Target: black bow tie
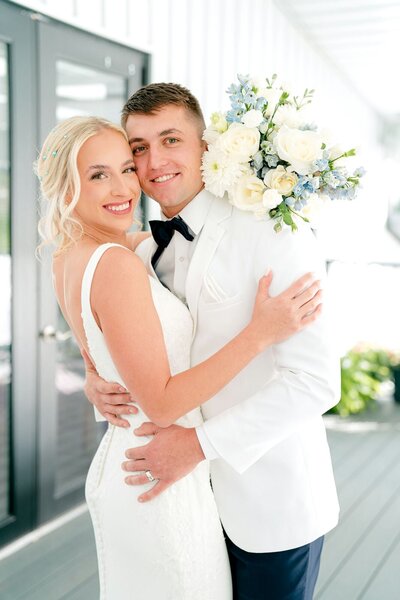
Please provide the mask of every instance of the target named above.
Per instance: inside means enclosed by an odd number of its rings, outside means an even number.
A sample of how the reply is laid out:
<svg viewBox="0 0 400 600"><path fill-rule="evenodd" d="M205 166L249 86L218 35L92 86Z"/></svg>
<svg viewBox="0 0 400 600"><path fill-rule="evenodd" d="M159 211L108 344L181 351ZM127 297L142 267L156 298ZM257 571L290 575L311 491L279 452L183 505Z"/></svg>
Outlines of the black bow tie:
<svg viewBox="0 0 400 600"><path fill-rule="evenodd" d="M150 221L149 223L153 237L158 246L157 250L153 256L151 261L153 268L154 268L160 257L171 241L175 231L178 231L183 237L189 241L193 241L194 237L190 232L188 226L182 218L179 216L167 221L155 220Z"/></svg>

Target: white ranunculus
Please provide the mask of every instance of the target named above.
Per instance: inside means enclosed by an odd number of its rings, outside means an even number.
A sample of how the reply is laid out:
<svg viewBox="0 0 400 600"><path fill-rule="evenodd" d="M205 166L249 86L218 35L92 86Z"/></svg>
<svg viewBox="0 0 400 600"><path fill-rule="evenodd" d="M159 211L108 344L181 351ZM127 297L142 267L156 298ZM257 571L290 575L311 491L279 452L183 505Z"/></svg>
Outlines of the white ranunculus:
<svg viewBox="0 0 400 600"><path fill-rule="evenodd" d="M282 94L282 90L274 88L265 88L260 91L259 95L265 98L268 102L268 106L264 112L265 116L270 116L275 109L276 105L277 105Z"/></svg>
<svg viewBox="0 0 400 600"><path fill-rule="evenodd" d="M224 113L218 112L214 112L211 116L211 124L204 130L202 138L209 144L215 144L219 136L227 130L228 126Z"/></svg>
<svg viewBox="0 0 400 600"><path fill-rule="evenodd" d="M282 201L283 199L281 194L275 189L266 189L268 190L264 191L263 198L263 206L269 210L276 208Z"/></svg>
<svg viewBox="0 0 400 600"><path fill-rule="evenodd" d="M258 127L261 123L263 120L263 115L261 111L259 110L251 109L251 110L244 114L242 118L242 122L246 127L251 128Z"/></svg>
<svg viewBox="0 0 400 600"><path fill-rule="evenodd" d="M319 130L323 143L328 147L332 146L333 142L333 138L334 136L333 131L329 128L328 127L324 127Z"/></svg>
<svg viewBox="0 0 400 600"><path fill-rule="evenodd" d="M225 114L221 112L214 112L211 116L211 123L214 128L220 133L222 133L226 131L228 127L228 122L226 121Z"/></svg>
<svg viewBox="0 0 400 600"><path fill-rule="evenodd" d="M312 172L312 165L314 161L322 157L322 142L320 134L316 132L308 130L304 131L290 128L285 125L283 125L274 138L274 143L278 156L282 159L290 163L292 169L302 176Z"/></svg>
<svg viewBox="0 0 400 600"><path fill-rule="evenodd" d="M292 172L287 172L284 166L280 165L274 169L270 169L266 174L264 178L264 182L267 187L275 190L281 194L287 196L289 196L299 180L296 174Z"/></svg>
<svg viewBox="0 0 400 600"><path fill-rule="evenodd" d="M286 104L278 107L278 108L272 121L279 127L286 125L291 128L297 128L304 120L302 117L301 111L296 109L293 105Z"/></svg>
<svg viewBox="0 0 400 600"><path fill-rule="evenodd" d="M229 196L230 202L236 207L242 210L257 212L263 209L263 194L265 190L265 187L262 181L253 174L248 173L240 177L235 185L230 189Z"/></svg>
<svg viewBox="0 0 400 600"><path fill-rule="evenodd" d="M331 160L335 160L334 164L336 168L337 167L346 165L347 161L346 157L340 158L339 158L344 152L343 148L338 145L336 145L329 148L329 159Z"/></svg>
<svg viewBox="0 0 400 600"><path fill-rule="evenodd" d="M218 143L219 148L229 155L233 156L237 161L249 161L252 156L259 150L260 136L260 132L255 128L251 128L247 127L243 124L235 122L231 124L227 131L219 136Z"/></svg>
<svg viewBox="0 0 400 600"><path fill-rule="evenodd" d="M224 152L213 146L203 153L202 164L201 168L206 189L218 197L222 197L236 182L248 168L248 163L244 164L234 160Z"/></svg>

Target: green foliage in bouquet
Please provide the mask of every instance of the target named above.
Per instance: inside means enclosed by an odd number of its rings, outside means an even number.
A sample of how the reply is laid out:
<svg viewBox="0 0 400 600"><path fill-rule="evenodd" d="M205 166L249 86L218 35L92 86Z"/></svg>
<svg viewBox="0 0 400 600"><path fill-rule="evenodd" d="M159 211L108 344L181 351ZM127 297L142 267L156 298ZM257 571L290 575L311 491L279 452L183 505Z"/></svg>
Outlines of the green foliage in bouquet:
<svg viewBox="0 0 400 600"><path fill-rule="evenodd" d="M339 403L329 411L343 416L360 413L377 400L381 391L381 383L390 379L392 375L392 367L390 355L386 350L367 348L365 349L354 349L348 352L341 360L341 398Z"/></svg>

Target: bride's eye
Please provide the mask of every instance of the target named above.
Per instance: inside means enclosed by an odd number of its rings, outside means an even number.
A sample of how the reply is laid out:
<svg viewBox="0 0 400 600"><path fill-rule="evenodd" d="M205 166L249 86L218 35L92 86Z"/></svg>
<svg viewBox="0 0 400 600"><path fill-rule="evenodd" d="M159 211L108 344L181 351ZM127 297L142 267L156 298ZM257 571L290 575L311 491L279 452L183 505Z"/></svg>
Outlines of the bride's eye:
<svg viewBox="0 0 400 600"><path fill-rule="evenodd" d="M127 168L122 172L130 174L132 173L134 173L138 170L137 169L135 166L131 166Z"/></svg>
<svg viewBox="0 0 400 600"><path fill-rule="evenodd" d="M90 180L101 180L106 177L106 174L104 172L100 171L98 172L93 173L91 177L90 176Z"/></svg>

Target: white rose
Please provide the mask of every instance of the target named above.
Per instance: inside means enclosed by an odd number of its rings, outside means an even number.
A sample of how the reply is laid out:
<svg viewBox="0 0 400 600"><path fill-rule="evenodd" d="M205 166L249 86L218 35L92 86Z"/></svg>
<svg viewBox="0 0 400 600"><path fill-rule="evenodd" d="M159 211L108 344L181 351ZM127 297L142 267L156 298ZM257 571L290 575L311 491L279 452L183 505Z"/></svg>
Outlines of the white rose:
<svg viewBox="0 0 400 600"><path fill-rule="evenodd" d="M324 210L330 203L329 197L324 194L320 194L314 193L309 196L307 200L307 204L302 208L301 213L305 218L307 218L311 225L316 228L320 222L324 212Z"/></svg>
<svg viewBox="0 0 400 600"><path fill-rule="evenodd" d="M264 182L266 186L270 188L278 191L281 195L289 196L296 185L298 181L298 177L295 173L287 172L284 166L280 165L274 169L270 169L267 173L264 178Z"/></svg>
<svg viewBox="0 0 400 600"><path fill-rule="evenodd" d="M252 174L246 174L241 177L233 187L229 193L230 202L236 207L242 210L257 212L263 209L263 194L265 190L265 187L262 181Z"/></svg>
<svg viewBox="0 0 400 600"><path fill-rule="evenodd" d="M263 115L261 111L259 110L252 109L246 113L242 118L242 122L246 127L251 128L258 127L261 123L263 120Z"/></svg>
<svg viewBox="0 0 400 600"><path fill-rule="evenodd" d="M305 175L312 172L312 165L314 161L322 157L322 150L321 148L322 142L320 134L316 132L308 130L304 131L290 128L285 125L278 131L274 139L274 143L278 156L282 159L290 163L292 169L301 175Z"/></svg>
<svg viewBox="0 0 400 600"><path fill-rule="evenodd" d="M281 194L275 189L268 189L264 192L263 197L263 206L269 210L276 208L282 201L283 199Z"/></svg>
<svg viewBox="0 0 400 600"><path fill-rule="evenodd" d="M215 144L221 134L212 126L210 126L204 130L202 138L208 144Z"/></svg>
<svg viewBox="0 0 400 600"><path fill-rule="evenodd" d="M221 149L228 154L233 156L238 160L243 161L247 161L259 150L260 136L260 132L255 128L250 128L240 123L234 123L231 124L227 131L219 137L218 144Z"/></svg>

